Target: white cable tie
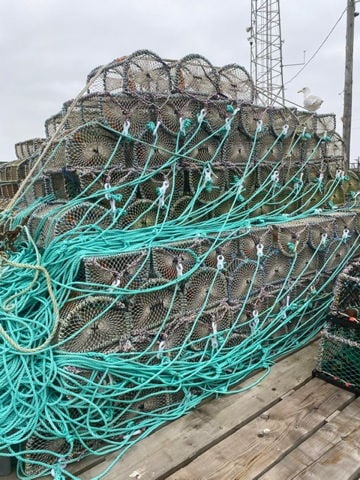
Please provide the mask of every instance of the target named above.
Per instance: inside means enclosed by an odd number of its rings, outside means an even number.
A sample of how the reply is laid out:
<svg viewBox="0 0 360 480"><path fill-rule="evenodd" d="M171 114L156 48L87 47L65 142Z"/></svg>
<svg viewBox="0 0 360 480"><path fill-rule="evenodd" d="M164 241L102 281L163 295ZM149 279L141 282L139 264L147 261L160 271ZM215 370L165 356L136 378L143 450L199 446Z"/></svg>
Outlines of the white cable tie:
<svg viewBox="0 0 360 480"><path fill-rule="evenodd" d="M287 124L286 123L283 127L282 131L282 135L285 135L283 136L287 135L289 129L289 125Z"/></svg>
<svg viewBox="0 0 360 480"><path fill-rule="evenodd" d="M161 341L160 341L158 349L157 357L159 360L162 356L163 352L164 351L166 342L163 340Z"/></svg>
<svg viewBox="0 0 360 480"><path fill-rule="evenodd" d="M263 126L263 122L261 119L257 121L257 123L256 132L259 133L262 131Z"/></svg>
<svg viewBox="0 0 360 480"><path fill-rule="evenodd" d="M275 183L278 183L280 179L280 175L278 170L275 170L271 176L271 180Z"/></svg>
<svg viewBox="0 0 360 480"><path fill-rule="evenodd" d="M131 125L129 120L126 120L123 125L123 129L122 133L126 136L128 135L130 126Z"/></svg>
<svg viewBox="0 0 360 480"><path fill-rule="evenodd" d="M184 134L185 136L186 132L186 131L184 127L184 123L185 123L183 118L181 117L179 118L180 128L180 132Z"/></svg>
<svg viewBox="0 0 360 480"><path fill-rule="evenodd" d="M179 261L176 265L176 267L177 277L180 278L183 274L183 264L180 262Z"/></svg>
<svg viewBox="0 0 360 480"><path fill-rule="evenodd" d="M116 212L116 203L114 198L111 198L109 201L111 209L114 212Z"/></svg>
<svg viewBox="0 0 360 480"><path fill-rule="evenodd" d="M210 166L206 166L204 170L205 178L205 182L212 182L212 177L213 173Z"/></svg>
<svg viewBox="0 0 360 480"><path fill-rule="evenodd" d="M240 110L240 108L238 107L236 108L235 108L232 114L232 116L235 116Z"/></svg>
<svg viewBox="0 0 360 480"><path fill-rule="evenodd" d="M303 180L304 172L301 172L300 175L299 179L302 184L303 182Z"/></svg>
<svg viewBox="0 0 360 480"><path fill-rule="evenodd" d="M325 130L323 135L322 138L322 139L326 139L327 135L328 132Z"/></svg>
<svg viewBox="0 0 360 480"><path fill-rule="evenodd" d="M159 190L160 194L160 195L164 196L166 192L169 187L169 181L166 179L165 179L162 184L162 185Z"/></svg>
<svg viewBox="0 0 360 480"><path fill-rule="evenodd" d="M328 234L325 232L321 234L321 238L320 245L325 245L327 240Z"/></svg>
<svg viewBox="0 0 360 480"><path fill-rule="evenodd" d="M156 125L152 133L153 133L153 135L154 137L157 133L159 127L161 123L160 121L157 121Z"/></svg>
<svg viewBox="0 0 360 480"><path fill-rule="evenodd" d="M344 180L345 178L345 174L344 170L338 169L337 168L336 175L336 179L339 179Z"/></svg>
<svg viewBox="0 0 360 480"><path fill-rule="evenodd" d="M217 336L216 336L218 331L217 329L217 325L215 320L212 320L212 325L213 337L211 339L211 344L213 348L218 348L218 343Z"/></svg>
<svg viewBox="0 0 360 480"><path fill-rule="evenodd" d="M349 229L345 227L343 230L342 238L343 240L347 240L350 236L350 231Z"/></svg>
<svg viewBox="0 0 360 480"><path fill-rule="evenodd" d="M315 214L319 214L322 213L323 209L319 208L315 209L314 212Z"/></svg>
<svg viewBox="0 0 360 480"><path fill-rule="evenodd" d="M319 183L323 183L324 178L324 174L325 173L321 172L319 174L318 181L319 179Z"/></svg>
<svg viewBox="0 0 360 480"><path fill-rule="evenodd" d="M104 185L104 189L107 190L111 189L111 184L108 182L107 181ZM108 201L110 198L111 197L107 194L105 194L105 197Z"/></svg>
<svg viewBox="0 0 360 480"><path fill-rule="evenodd" d="M225 120L225 129L228 131L230 131L231 125L231 117L227 117Z"/></svg>
<svg viewBox="0 0 360 480"><path fill-rule="evenodd" d="M224 269L224 265L225 259L223 255L222 254L218 254L220 255L217 255L217 268L218 270L222 270Z"/></svg>
<svg viewBox="0 0 360 480"><path fill-rule="evenodd" d="M260 243L256 245L257 255L258 257L262 257L264 254L263 249L264 251L264 245L261 243Z"/></svg>
<svg viewBox="0 0 360 480"><path fill-rule="evenodd" d="M115 290L113 289L119 287L121 282L120 277L116 277L114 281L111 283L111 287L108 289L111 291Z"/></svg>
<svg viewBox="0 0 360 480"><path fill-rule="evenodd" d="M306 127L305 125L302 132L302 136L304 136L306 131Z"/></svg>
<svg viewBox="0 0 360 480"><path fill-rule="evenodd" d="M206 115L206 111L205 109L201 109L201 110L197 117L198 123L201 123L205 117Z"/></svg>

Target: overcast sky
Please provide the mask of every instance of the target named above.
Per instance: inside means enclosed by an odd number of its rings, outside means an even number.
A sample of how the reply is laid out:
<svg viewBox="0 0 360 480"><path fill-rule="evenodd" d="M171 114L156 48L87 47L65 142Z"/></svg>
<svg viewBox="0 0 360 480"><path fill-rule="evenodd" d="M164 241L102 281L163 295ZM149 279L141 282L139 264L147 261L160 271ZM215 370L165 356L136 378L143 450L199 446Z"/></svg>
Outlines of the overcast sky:
<svg viewBox="0 0 360 480"><path fill-rule="evenodd" d="M250 52L246 29L250 24L251 0L0 0L0 56L1 60L0 81L0 161L15 160L14 143L31 138L44 136L44 120L61 109L63 102L77 95L85 83L87 73L94 67L140 49L150 49L165 58L180 58L189 53L200 53L217 66L235 62L249 69ZM304 49L308 59L313 54L337 20L346 6L346 0L281 0L281 15L284 64L301 62ZM337 131L342 132L341 118L343 97L346 14L335 31L314 59L295 80L286 85L285 97L300 104L301 96L296 92L304 86L308 86L325 101L319 113L337 113ZM353 106L352 159L360 155L360 55L356 53L360 49L358 17L356 21ZM285 67L284 72L285 82L291 78L300 67Z"/></svg>

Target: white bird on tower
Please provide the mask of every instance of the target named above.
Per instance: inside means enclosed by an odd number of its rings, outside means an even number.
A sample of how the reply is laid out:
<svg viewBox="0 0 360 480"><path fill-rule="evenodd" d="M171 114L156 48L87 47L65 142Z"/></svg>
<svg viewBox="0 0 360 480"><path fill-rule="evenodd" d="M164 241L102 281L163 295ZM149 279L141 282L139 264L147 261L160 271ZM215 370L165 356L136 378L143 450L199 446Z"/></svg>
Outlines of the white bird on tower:
<svg viewBox="0 0 360 480"><path fill-rule="evenodd" d="M323 102L323 100L319 97L315 95L311 94L310 90L308 87L304 87L297 93L303 93L304 95L304 100L303 104L305 109L309 111L313 111L313 112L319 109Z"/></svg>

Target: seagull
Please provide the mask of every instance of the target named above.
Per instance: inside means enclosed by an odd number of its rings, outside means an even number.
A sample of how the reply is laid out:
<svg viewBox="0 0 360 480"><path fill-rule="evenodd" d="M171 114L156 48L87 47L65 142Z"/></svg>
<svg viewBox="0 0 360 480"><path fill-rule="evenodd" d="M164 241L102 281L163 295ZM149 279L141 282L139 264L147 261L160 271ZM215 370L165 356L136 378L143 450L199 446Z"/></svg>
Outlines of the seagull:
<svg viewBox="0 0 360 480"><path fill-rule="evenodd" d="M310 89L308 87L304 87L297 93L303 93L304 95L304 108L308 110L308 111L312 111L314 112L319 109L323 102L323 100L319 97L310 93Z"/></svg>

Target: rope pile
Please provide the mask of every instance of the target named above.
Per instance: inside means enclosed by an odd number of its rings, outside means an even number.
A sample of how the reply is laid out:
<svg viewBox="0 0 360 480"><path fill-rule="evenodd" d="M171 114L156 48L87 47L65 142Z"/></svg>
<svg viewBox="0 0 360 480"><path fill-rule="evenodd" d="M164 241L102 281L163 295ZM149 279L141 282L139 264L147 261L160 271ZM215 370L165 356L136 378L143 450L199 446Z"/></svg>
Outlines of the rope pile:
<svg viewBox="0 0 360 480"><path fill-rule="evenodd" d="M164 60L151 52L140 51L92 71L83 94L45 122L47 138L17 143L18 160L0 168L1 336L0 438L4 448L0 454L17 457L19 478L37 478L50 473L56 478L75 478L70 465L83 456L118 451L118 459L135 443L167 421L177 418L211 395L232 393L231 388L258 369L266 376L276 358L304 346L321 328L333 298L332 285L340 270L358 253L360 228L359 179L352 171L345 171L342 139L335 133L334 115L316 115L280 107L264 108L253 104L253 85L246 71L237 64L215 69L205 58L193 54L177 62Z"/></svg>

